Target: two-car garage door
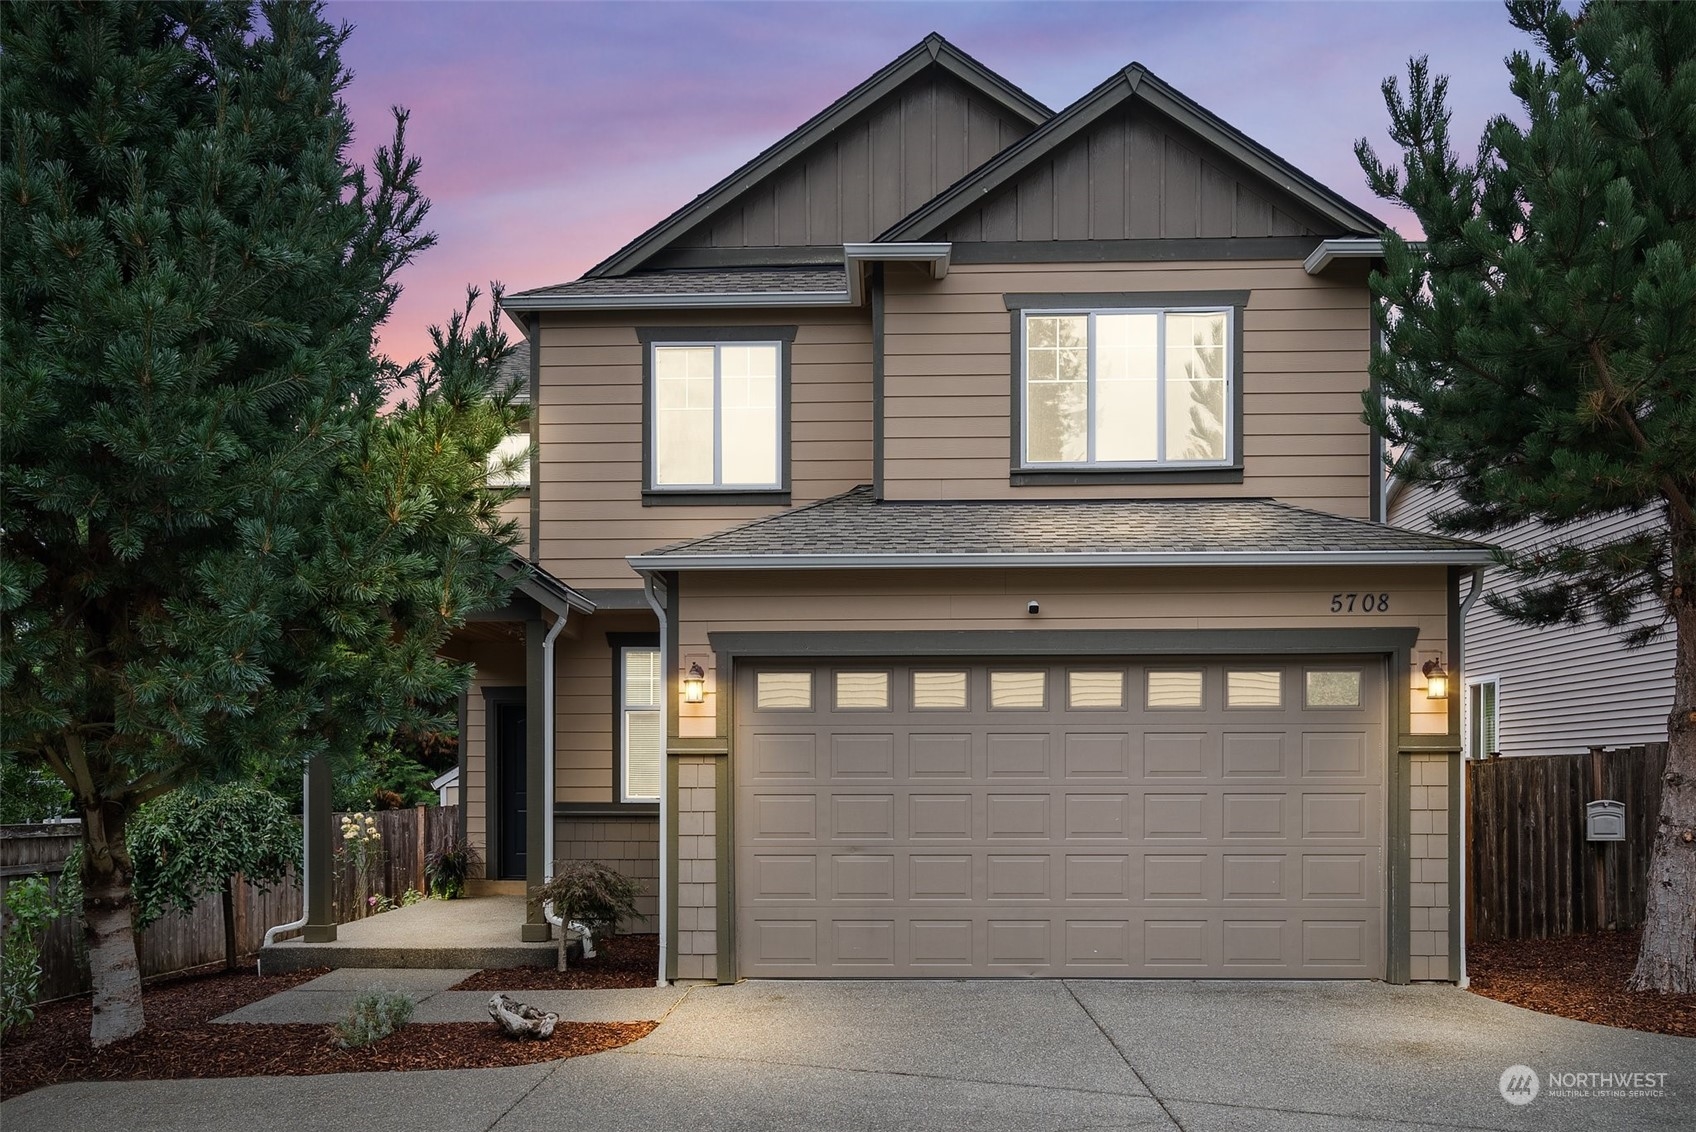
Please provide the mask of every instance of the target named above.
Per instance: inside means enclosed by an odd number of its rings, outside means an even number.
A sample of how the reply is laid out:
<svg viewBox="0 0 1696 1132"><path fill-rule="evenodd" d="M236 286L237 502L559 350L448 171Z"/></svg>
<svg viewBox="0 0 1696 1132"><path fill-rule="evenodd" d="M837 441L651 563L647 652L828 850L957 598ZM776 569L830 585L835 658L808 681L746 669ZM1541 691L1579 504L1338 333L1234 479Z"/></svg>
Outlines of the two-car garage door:
<svg viewBox="0 0 1696 1132"><path fill-rule="evenodd" d="M733 777L739 973L745 977L944 977L956 976L1383 977L1385 693L1381 661L1323 658L1125 661L1044 659L997 662L749 662L738 665Z"/></svg>

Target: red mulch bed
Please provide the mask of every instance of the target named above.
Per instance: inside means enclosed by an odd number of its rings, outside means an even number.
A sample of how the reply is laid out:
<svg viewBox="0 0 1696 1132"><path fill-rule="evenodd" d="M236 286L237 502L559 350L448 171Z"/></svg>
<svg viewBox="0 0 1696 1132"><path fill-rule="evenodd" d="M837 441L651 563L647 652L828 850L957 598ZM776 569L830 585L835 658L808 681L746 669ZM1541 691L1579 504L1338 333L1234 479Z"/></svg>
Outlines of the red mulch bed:
<svg viewBox="0 0 1696 1132"><path fill-rule="evenodd" d="M523 1042L505 1039L491 1023L414 1023L366 1049L338 1050L329 1027L313 1024L212 1024L212 1019L326 973L324 968L262 977L251 966L234 972L208 968L148 984L143 995L148 1028L141 1035L95 1052L89 1043L90 1003L87 997L46 1004L38 1009L35 1023L19 1037L9 1037L0 1051L0 1097L12 1097L37 1088L68 1081L170 1079L319 1074L364 1071L484 1068L527 1064L593 1053L631 1043L652 1031L654 1023L559 1024L551 1041Z"/></svg>
<svg viewBox="0 0 1696 1132"><path fill-rule="evenodd" d="M654 933L616 936L598 941L595 959L572 961L565 972L544 968L489 969L477 972L454 986L453 990L511 991L602 989L621 989L651 987L657 983L658 937Z"/></svg>
<svg viewBox="0 0 1696 1132"><path fill-rule="evenodd" d="M1468 944L1468 972L1473 993L1544 1013L1608 1026L1684 1036L1696 1036L1696 994L1665 994L1629 991L1625 985L1636 964L1640 935L1638 931L1600 933L1545 940L1494 941Z"/></svg>

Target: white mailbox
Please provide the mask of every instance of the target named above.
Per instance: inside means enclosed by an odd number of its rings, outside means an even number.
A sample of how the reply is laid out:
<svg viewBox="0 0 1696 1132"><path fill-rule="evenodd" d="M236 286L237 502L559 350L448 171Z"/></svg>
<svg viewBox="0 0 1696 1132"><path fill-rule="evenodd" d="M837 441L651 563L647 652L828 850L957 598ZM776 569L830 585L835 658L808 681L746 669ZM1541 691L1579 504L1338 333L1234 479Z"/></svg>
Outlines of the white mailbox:
<svg viewBox="0 0 1696 1132"><path fill-rule="evenodd" d="M1622 802L1611 800L1597 800L1586 804L1586 819L1587 841L1625 841L1625 807Z"/></svg>

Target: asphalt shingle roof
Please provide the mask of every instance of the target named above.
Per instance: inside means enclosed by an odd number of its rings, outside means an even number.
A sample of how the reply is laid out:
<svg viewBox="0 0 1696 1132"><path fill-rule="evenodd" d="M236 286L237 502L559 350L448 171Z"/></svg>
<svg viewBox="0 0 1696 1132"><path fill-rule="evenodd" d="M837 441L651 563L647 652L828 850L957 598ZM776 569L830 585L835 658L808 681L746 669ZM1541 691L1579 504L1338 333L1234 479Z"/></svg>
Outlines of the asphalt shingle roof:
<svg viewBox="0 0 1696 1132"><path fill-rule="evenodd" d="M1322 561L1334 557L1370 560L1383 557L1488 562L1488 546L1258 499L919 501L877 502L866 485L816 503L636 556L645 565L739 563L751 558L767 559L775 567L840 556L873 558L958 557L963 565L977 559L1059 556L1122 558L1127 562L1189 558Z"/></svg>
<svg viewBox="0 0 1696 1132"><path fill-rule="evenodd" d="M615 298L655 295L740 294L756 295L779 294L847 293L847 277L845 267L828 265L787 268L756 267L707 270L677 270L646 272L606 278L585 278L572 282L516 293L512 298L576 298L599 297Z"/></svg>

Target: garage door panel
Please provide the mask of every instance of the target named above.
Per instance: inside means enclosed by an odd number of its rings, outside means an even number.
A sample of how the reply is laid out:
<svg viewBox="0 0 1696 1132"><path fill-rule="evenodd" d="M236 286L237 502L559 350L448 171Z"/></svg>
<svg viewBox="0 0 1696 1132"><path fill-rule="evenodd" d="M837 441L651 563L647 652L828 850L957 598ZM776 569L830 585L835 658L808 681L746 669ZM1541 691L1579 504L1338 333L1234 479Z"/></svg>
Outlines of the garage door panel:
<svg viewBox="0 0 1696 1132"><path fill-rule="evenodd" d="M1372 664L1321 661L1106 663L992 662L972 667L857 663L845 684L832 664L777 664L768 692L781 707L755 710L757 664L739 676L734 764L739 951L744 976L807 977L1095 976L1380 977L1383 972L1385 722L1383 680ZM1320 690L1355 707L1305 707L1307 669L1345 673Z"/></svg>

